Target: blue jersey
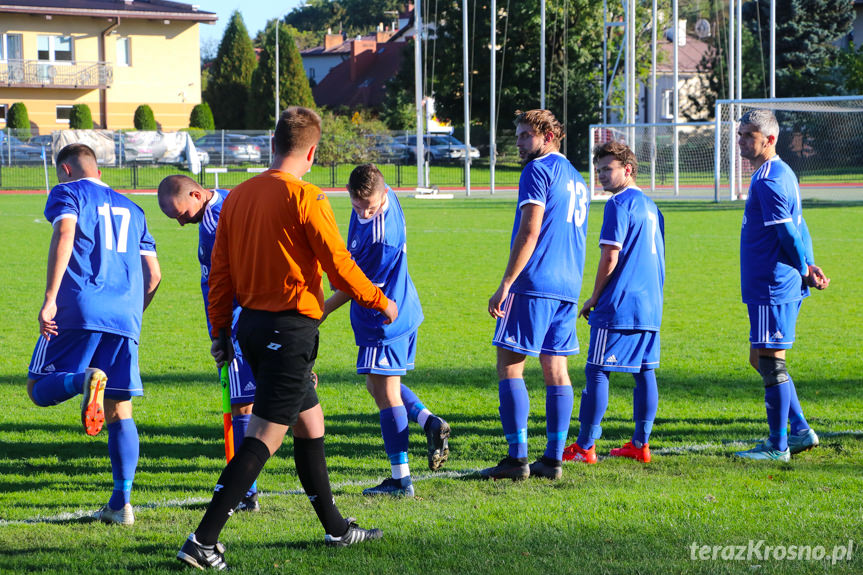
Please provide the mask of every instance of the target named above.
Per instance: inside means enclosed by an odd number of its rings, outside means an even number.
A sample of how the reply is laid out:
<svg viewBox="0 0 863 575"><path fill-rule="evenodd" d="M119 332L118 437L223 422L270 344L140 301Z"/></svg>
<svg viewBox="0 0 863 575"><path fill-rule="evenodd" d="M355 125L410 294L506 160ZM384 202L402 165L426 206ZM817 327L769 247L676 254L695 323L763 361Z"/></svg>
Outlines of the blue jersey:
<svg viewBox="0 0 863 575"><path fill-rule="evenodd" d="M140 335L144 300L143 285L142 256L156 256L155 241L148 231L143 209L96 178L86 178L56 185L49 194L44 213L45 217L55 226L61 219L72 218L76 220L73 250L58 292L56 322L60 329L82 329L116 334L138 340Z"/></svg>
<svg viewBox="0 0 863 575"><path fill-rule="evenodd" d="M587 188L581 175L561 153L553 152L533 160L526 165L520 177L518 203L512 234L511 248L517 234L521 221L521 208L527 204L536 204L545 207L538 241L531 257L511 287L510 292L573 302L577 302L580 294L585 257L587 222L590 198Z"/></svg>
<svg viewBox="0 0 863 575"><path fill-rule="evenodd" d="M802 236L802 207L797 179L791 168L775 155L752 174L748 198L745 203L740 248L742 299L744 303L775 305L800 300L809 295L809 289L803 282L800 273L783 251L775 226L792 222Z"/></svg>
<svg viewBox="0 0 863 575"><path fill-rule="evenodd" d="M213 191L213 196L205 207L204 215L199 225L199 235L198 258L201 268L201 287L207 324L208 334L212 332L211 326L207 315L209 287L208 283L212 252L215 241L217 226L224 199L231 192L217 189ZM232 327L236 326L241 308L234 302L234 309Z"/></svg>
<svg viewBox="0 0 863 575"><path fill-rule="evenodd" d="M417 292L408 272L406 248L406 226L403 212L395 193L387 186L386 204L371 219L362 219L352 210L350 220L347 245L354 259L372 283L380 288L388 298L396 303L399 311L397 319L387 326L383 322L385 316L378 311L360 306L355 301L351 302L350 316L357 346L368 346L384 344L414 332L424 319Z"/></svg>
<svg viewBox="0 0 863 575"><path fill-rule="evenodd" d="M630 187L609 198L605 207L602 229L600 233L600 244L619 247L617 264L596 305L589 315L589 324L599 328L625 330L659 331L662 317L665 270L664 218L654 202L637 187Z"/></svg>

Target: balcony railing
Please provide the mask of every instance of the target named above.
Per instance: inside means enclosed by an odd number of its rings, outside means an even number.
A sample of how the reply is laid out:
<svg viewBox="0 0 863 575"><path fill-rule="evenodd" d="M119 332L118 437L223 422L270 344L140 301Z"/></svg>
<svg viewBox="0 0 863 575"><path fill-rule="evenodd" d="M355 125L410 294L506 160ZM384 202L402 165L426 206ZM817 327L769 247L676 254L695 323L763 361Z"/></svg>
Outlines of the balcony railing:
<svg viewBox="0 0 863 575"><path fill-rule="evenodd" d="M11 87L34 88L94 89L107 88L113 83L113 68L111 64L106 62L87 62L75 61L65 62L33 60L8 60L0 62L0 85Z"/></svg>

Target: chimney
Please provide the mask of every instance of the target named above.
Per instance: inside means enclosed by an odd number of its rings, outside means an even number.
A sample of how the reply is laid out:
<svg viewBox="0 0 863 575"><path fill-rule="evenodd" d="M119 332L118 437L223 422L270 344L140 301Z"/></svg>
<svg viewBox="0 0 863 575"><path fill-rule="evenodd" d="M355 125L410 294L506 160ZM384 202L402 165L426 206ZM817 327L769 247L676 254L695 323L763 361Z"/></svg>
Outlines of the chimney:
<svg viewBox="0 0 863 575"><path fill-rule="evenodd" d="M351 42L350 82L356 82L366 71L374 61L374 55L377 48L377 42L372 39L367 40L357 39Z"/></svg>
<svg viewBox="0 0 863 575"><path fill-rule="evenodd" d="M328 33L325 37L324 47L325 51L330 50L340 45L344 42L342 34L334 34Z"/></svg>

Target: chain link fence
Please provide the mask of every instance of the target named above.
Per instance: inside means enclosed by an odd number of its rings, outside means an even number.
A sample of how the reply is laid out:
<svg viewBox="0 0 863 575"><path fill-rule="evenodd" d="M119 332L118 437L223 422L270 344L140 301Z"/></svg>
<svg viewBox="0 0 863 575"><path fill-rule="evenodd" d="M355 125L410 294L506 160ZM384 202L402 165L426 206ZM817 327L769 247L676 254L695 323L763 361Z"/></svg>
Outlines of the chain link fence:
<svg viewBox="0 0 863 575"><path fill-rule="evenodd" d="M231 188L269 166L272 160L271 131L209 131L189 129L188 134L201 165L198 173L192 172L188 146L165 144L166 140L183 142L185 138L165 138L179 135L149 132L93 130L101 146L97 151L103 182L118 190L154 190L166 175L181 173L194 178L205 187ZM323 188L343 189L352 170L359 162L376 162L390 186L397 188L417 187L415 135L402 132L367 135L360 144L361 152L351 163L343 162L316 163L304 179ZM49 188L57 183L53 160L73 131L57 131L44 135L7 129L0 131L0 189L29 191ZM432 185L440 187L465 187L467 173L464 164L465 145L449 135L427 135L424 146ZM515 154L499 156L496 166L496 185L516 186L521 169ZM490 178L487 151L471 147L471 186L488 187ZM320 148L327 144L325 133Z"/></svg>

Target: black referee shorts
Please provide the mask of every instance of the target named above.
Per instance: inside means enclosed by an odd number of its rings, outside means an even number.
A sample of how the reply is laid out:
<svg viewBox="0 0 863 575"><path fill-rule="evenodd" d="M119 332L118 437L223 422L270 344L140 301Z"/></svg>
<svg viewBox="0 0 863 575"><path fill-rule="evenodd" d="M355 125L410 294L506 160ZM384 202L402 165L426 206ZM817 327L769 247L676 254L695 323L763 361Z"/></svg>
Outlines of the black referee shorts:
<svg viewBox="0 0 863 575"><path fill-rule="evenodd" d="M253 373L257 386L252 413L264 420L278 424L294 426L300 413L313 407L319 403L311 378L311 373L318 351L318 329L319 321L292 310L280 312L261 311L244 308L240 315L237 327L237 339L243 354Z"/></svg>

